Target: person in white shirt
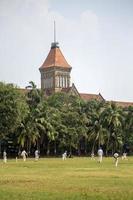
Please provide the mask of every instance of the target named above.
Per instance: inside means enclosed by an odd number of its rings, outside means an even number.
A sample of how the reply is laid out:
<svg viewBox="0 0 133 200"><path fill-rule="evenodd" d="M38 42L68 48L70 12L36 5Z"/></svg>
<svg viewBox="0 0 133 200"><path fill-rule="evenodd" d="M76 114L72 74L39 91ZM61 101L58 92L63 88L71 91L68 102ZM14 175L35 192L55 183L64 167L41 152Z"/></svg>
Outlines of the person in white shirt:
<svg viewBox="0 0 133 200"><path fill-rule="evenodd" d="M101 163L102 161L103 156L103 152L102 148L99 148L98 151L98 162Z"/></svg>
<svg viewBox="0 0 133 200"><path fill-rule="evenodd" d="M125 151L122 156L122 160L125 160L123 159L128 160L127 157L127 153Z"/></svg>
<svg viewBox="0 0 133 200"><path fill-rule="evenodd" d="M26 151L24 149L21 153L22 158L23 156L23 160L25 163L26 159L27 154L28 155Z"/></svg>
<svg viewBox="0 0 133 200"><path fill-rule="evenodd" d="M114 156L115 160L115 165L117 168L118 164L118 161L119 155L116 151L113 156Z"/></svg>
<svg viewBox="0 0 133 200"><path fill-rule="evenodd" d="M38 161L39 157L39 151L37 149L35 152L35 161Z"/></svg>
<svg viewBox="0 0 133 200"><path fill-rule="evenodd" d="M67 155L67 151L65 151L62 155L62 160L66 160Z"/></svg>
<svg viewBox="0 0 133 200"><path fill-rule="evenodd" d="M7 163L7 154L5 150L4 149L3 156L3 162L6 163Z"/></svg>

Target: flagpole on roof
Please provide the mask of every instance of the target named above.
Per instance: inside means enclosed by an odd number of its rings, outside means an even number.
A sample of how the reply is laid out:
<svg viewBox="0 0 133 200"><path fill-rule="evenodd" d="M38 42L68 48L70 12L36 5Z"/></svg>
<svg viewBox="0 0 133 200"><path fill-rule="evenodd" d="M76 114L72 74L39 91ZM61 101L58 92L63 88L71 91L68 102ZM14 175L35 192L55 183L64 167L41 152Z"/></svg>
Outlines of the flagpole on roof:
<svg viewBox="0 0 133 200"><path fill-rule="evenodd" d="M53 37L54 35L54 40L51 45L51 48L59 48L59 44L56 40L56 22L54 20L54 33Z"/></svg>
<svg viewBox="0 0 133 200"><path fill-rule="evenodd" d="M56 43L56 22L54 20L54 43Z"/></svg>

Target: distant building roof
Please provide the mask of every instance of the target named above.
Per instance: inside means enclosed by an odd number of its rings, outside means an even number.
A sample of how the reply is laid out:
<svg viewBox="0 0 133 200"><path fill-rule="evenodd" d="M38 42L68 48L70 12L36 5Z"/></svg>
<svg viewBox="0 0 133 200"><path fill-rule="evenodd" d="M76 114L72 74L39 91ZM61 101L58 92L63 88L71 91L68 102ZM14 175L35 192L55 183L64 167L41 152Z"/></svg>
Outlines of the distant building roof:
<svg viewBox="0 0 133 200"><path fill-rule="evenodd" d="M64 88L62 88L61 92L69 93L78 95L85 101L89 101L93 100L104 101L116 104L116 105L124 108L125 107L133 106L133 102L129 102L113 101L106 101L99 92L99 94L92 94L82 93L78 93L78 92L74 84L73 83L72 87ZM27 94L30 90L31 89L25 88L19 88L19 89L23 94Z"/></svg>
<svg viewBox="0 0 133 200"><path fill-rule="evenodd" d="M84 93L80 93L80 97L85 101L96 100L100 101L105 100L100 93L98 94L90 94Z"/></svg>
<svg viewBox="0 0 133 200"><path fill-rule="evenodd" d="M133 106L133 102L127 102L113 101L106 101L108 102L112 102L118 106L122 107L126 107Z"/></svg>
<svg viewBox="0 0 133 200"><path fill-rule="evenodd" d="M61 51L59 47L59 45L58 47L55 43L55 46L53 42L49 53L46 59L40 68L40 69L52 67L56 66L56 67L71 68L71 67L66 60Z"/></svg>

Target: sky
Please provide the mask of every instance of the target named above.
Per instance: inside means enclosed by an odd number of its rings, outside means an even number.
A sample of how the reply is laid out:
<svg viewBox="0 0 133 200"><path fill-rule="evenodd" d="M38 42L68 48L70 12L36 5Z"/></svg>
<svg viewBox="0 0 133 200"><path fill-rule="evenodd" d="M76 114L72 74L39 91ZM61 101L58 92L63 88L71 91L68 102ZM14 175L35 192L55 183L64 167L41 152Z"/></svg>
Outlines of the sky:
<svg viewBox="0 0 133 200"><path fill-rule="evenodd" d="M92 93L96 94L101 93L103 97L107 100L129 101L133 102L133 19L133 0L0 0L0 81L7 83L13 83L20 87L24 88L28 85L29 81L34 81L36 85L40 88L40 75L39 68L46 58L49 52L51 45L54 39L54 33L53 29L54 19L56 22L56 39L59 43L60 48L67 61L72 67L71 78L71 82L74 83L80 93Z"/></svg>

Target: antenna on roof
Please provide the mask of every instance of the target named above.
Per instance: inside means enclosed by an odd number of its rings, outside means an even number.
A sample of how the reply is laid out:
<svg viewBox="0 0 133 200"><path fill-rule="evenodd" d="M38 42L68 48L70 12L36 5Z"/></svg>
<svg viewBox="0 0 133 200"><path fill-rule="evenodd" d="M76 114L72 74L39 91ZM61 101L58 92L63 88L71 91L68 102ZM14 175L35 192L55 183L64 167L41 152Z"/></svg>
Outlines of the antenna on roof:
<svg viewBox="0 0 133 200"><path fill-rule="evenodd" d="M60 43L56 42L56 24L54 20L54 41L51 45L51 48L59 48L59 44Z"/></svg>

